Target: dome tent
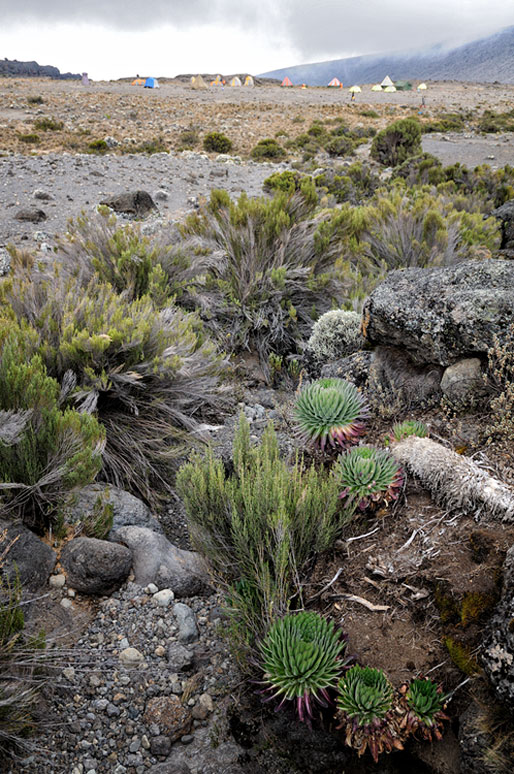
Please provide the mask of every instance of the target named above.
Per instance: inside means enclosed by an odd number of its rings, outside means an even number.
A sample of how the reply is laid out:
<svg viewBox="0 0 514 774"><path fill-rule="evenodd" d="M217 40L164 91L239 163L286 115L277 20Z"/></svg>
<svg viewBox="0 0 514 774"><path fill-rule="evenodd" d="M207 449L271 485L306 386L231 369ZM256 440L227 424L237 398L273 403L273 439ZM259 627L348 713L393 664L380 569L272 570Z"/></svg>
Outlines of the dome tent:
<svg viewBox="0 0 514 774"><path fill-rule="evenodd" d="M382 91L382 87L380 84L376 84L372 86L371 90L376 92L381 91Z"/></svg>
<svg viewBox="0 0 514 774"><path fill-rule="evenodd" d="M417 90L426 90L428 88L426 84L427 83L422 83L418 85Z"/></svg>
<svg viewBox="0 0 514 774"><path fill-rule="evenodd" d="M247 75L245 79L244 86L247 86L252 87L255 85L253 77L251 75Z"/></svg>
<svg viewBox="0 0 514 774"><path fill-rule="evenodd" d="M238 87L242 86L242 83L239 77L237 76L235 76L235 77L231 79L230 84L231 87Z"/></svg>
<svg viewBox="0 0 514 774"><path fill-rule="evenodd" d="M147 78L144 84L144 88L159 88L159 84L157 80L157 79L150 77L148 78Z"/></svg>
<svg viewBox="0 0 514 774"><path fill-rule="evenodd" d="M390 85L390 86L385 87L384 91L390 93L398 91L394 85Z"/></svg>
<svg viewBox="0 0 514 774"><path fill-rule="evenodd" d="M393 82L389 76L388 74L383 80L380 85L383 87L387 87L395 85L393 83Z"/></svg>

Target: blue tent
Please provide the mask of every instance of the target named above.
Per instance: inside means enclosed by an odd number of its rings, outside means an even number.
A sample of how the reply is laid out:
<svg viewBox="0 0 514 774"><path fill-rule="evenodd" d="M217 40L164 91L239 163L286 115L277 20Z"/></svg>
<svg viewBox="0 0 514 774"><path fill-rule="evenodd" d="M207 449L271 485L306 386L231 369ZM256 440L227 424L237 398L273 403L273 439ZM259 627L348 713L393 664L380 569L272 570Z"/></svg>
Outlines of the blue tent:
<svg viewBox="0 0 514 774"><path fill-rule="evenodd" d="M157 79L150 77L146 79L144 86L146 88L159 88L159 85Z"/></svg>

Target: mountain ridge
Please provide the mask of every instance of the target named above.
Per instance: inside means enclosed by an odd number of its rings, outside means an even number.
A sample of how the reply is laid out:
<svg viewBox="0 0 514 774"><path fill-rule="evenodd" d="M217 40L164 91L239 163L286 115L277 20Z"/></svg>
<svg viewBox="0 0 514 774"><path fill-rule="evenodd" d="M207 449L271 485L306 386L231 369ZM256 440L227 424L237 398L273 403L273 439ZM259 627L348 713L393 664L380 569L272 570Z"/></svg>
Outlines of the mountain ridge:
<svg viewBox="0 0 514 774"><path fill-rule="evenodd" d="M433 46L427 50L419 52L409 51L367 55L331 60L309 64L292 66L262 73L259 77L281 79L287 75L295 83L305 83L312 86L326 85L334 77L339 78L344 84L381 82L388 73L393 80L407 79L477 81L486 82L514 83L514 25L491 35L451 49L442 49L440 45Z"/></svg>

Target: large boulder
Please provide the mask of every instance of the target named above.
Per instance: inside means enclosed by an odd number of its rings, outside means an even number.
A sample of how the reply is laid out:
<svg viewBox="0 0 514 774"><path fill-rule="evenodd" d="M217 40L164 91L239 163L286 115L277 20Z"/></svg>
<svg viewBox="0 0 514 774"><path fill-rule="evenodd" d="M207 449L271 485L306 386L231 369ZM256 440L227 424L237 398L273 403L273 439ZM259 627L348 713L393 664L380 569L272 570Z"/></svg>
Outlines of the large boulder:
<svg viewBox="0 0 514 774"><path fill-rule="evenodd" d="M145 527L157 532L163 532L161 525L152 514L149 507L143 502L128 492L111 485L96 483L85 487L78 492L70 509L69 517L72 522L90 519L99 505L103 508L109 505L112 509L113 517L112 530L116 530L122 527L131 525Z"/></svg>
<svg viewBox="0 0 514 774"><path fill-rule="evenodd" d="M111 533L111 539L129 547L133 556L133 567L136 583L144 587L153 582L159 589L168 588L172 589L176 597L188 597L209 592L209 579L206 566L201 556L197 553L180 549L174 545L163 535L144 527L126 526Z"/></svg>
<svg viewBox="0 0 514 774"><path fill-rule="evenodd" d="M407 351L414 363L447 366L465 356L485 355L492 345L495 334L501 336L514 321L514 263L509 261L488 260L466 262L450 267L426 269L410 268L389 273L385 279L369 296L363 309L363 331L367 340L372 344L403 349Z"/></svg>
<svg viewBox="0 0 514 774"><path fill-rule="evenodd" d="M56 553L25 526L18 522L13 522L6 520L0 520L0 557L6 552L2 560L2 572L12 581L18 575L22 588L35 592L41 590L46 585L56 563L57 557Z"/></svg>
<svg viewBox="0 0 514 774"><path fill-rule="evenodd" d="M482 658L484 669L495 691L498 700L507 706L514 714L514 545L507 552L504 568L504 575L502 596L490 624L490 637Z"/></svg>
<svg viewBox="0 0 514 774"><path fill-rule="evenodd" d="M512 250L514 249L514 201L510 200L491 212L501 223L501 227L502 239L500 247L501 249Z"/></svg>
<svg viewBox="0 0 514 774"><path fill-rule="evenodd" d="M129 214L138 217L145 217L151 210L157 208L149 193L143 190L137 190L133 192L126 192L111 196L101 201L100 204L108 206L117 213Z"/></svg>
<svg viewBox="0 0 514 774"><path fill-rule="evenodd" d="M68 586L86 594L109 594L118 588L127 578L132 564L132 553L127 547L107 541L84 537L79 537L69 542L64 548L61 554L61 563L66 573Z"/></svg>

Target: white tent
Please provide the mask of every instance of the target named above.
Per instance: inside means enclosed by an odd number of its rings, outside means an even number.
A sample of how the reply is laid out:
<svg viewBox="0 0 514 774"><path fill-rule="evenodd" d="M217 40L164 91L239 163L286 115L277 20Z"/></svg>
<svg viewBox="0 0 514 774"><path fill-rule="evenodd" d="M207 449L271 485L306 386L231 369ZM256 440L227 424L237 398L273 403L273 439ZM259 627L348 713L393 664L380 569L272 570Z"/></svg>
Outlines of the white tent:
<svg viewBox="0 0 514 774"><path fill-rule="evenodd" d="M389 86L388 86L383 90L386 92L392 93L397 91L396 87L393 85Z"/></svg>
<svg viewBox="0 0 514 774"><path fill-rule="evenodd" d="M239 77L237 76L236 76L230 80L230 86L235 87L243 86L242 85L242 83Z"/></svg>
<svg viewBox="0 0 514 774"><path fill-rule="evenodd" d="M394 85L393 82L389 76L387 75L383 80L381 83L381 86L384 87L392 86Z"/></svg>
<svg viewBox="0 0 514 774"><path fill-rule="evenodd" d="M427 85L424 83L422 83L418 85L417 89L420 90L425 90L427 89Z"/></svg>
<svg viewBox="0 0 514 774"><path fill-rule="evenodd" d="M247 75L245 79L244 86L248 86L252 87L255 85L253 77L251 75Z"/></svg>
<svg viewBox="0 0 514 774"><path fill-rule="evenodd" d="M381 91L382 91L382 88L380 84L376 84L372 86L371 90L376 92Z"/></svg>

